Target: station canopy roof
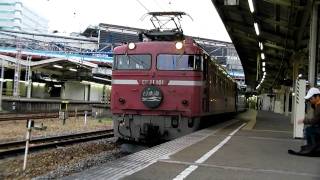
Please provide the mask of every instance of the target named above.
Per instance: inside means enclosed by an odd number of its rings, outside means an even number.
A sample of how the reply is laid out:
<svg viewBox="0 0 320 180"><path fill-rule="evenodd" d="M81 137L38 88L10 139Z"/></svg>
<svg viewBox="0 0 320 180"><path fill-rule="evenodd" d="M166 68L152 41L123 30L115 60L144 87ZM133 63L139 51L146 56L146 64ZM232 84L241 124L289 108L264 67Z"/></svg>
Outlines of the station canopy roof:
<svg viewBox="0 0 320 180"><path fill-rule="evenodd" d="M313 3L318 3L316 0L252 0L254 11L250 10L248 0L212 0L225 26L236 49L242 63L246 78L246 84L252 88L256 88L260 82L263 76L262 67L262 62L266 63L265 67L266 77L261 86L265 88L275 88L283 84L287 85L291 83L294 75L292 74L293 64L300 62L306 66L308 57L308 49L310 25L309 26ZM257 23L259 33L257 33L253 23ZM264 53L265 59L261 61L261 53ZM259 42L263 44L263 49L259 47ZM300 69L299 71L306 72ZM302 69L307 67L301 67Z"/></svg>
<svg viewBox="0 0 320 180"><path fill-rule="evenodd" d="M46 73L52 75L60 76L63 79L68 79L70 80L75 79L79 79L79 77L87 77L91 75L92 73L92 69L98 67L98 65L93 63L79 60L72 59L56 58L49 58L51 59L46 59L38 61L33 61L29 62L26 60L20 60L19 62L22 68L25 68L29 66L34 71ZM4 61L4 65L8 68L14 68L14 66L17 62L16 58L5 55L0 54L0 59Z"/></svg>

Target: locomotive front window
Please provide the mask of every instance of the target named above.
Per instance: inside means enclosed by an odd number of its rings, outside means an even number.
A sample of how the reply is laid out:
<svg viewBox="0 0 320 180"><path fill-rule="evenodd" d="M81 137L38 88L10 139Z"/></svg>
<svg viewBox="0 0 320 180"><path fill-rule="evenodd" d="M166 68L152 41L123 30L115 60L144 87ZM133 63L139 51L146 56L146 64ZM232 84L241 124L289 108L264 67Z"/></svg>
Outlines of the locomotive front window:
<svg viewBox="0 0 320 180"><path fill-rule="evenodd" d="M159 54L157 58L157 69L162 70L197 70L199 71L203 68L201 67L202 61L201 56L197 55L179 55L163 54Z"/></svg>
<svg viewBox="0 0 320 180"><path fill-rule="evenodd" d="M119 70L147 70L151 68L151 55L115 55L115 58L114 69Z"/></svg>

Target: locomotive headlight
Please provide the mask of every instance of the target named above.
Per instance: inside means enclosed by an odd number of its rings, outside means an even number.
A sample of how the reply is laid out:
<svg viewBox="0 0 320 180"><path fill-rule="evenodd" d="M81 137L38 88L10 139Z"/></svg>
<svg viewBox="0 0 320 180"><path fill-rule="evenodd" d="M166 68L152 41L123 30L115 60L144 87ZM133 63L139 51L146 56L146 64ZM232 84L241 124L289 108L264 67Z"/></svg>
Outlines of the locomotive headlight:
<svg viewBox="0 0 320 180"><path fill-rule="evenodd" d="M128 48L131 50L135 49L136 47L135 43L132 42L128 44Z"/></svg>
<svg viewBox="0 0 320 180"><path fill-rule="evenodd" d="M178 50L182 49L183 45L183 43L181 42L176 42L175 46L177 50L178 48Z"/></svg>

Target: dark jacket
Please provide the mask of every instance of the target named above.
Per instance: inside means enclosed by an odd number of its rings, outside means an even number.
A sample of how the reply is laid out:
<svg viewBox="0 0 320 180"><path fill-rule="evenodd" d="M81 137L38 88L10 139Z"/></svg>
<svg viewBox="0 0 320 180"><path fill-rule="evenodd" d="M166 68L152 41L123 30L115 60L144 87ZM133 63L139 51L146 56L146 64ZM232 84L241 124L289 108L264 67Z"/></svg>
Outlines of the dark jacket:
<svg viewBox="0 0 320 180"><path fill-rule="evenodd" d="M303 124L314 125L320 125L320 104L316 104L314 110L314 114L313 118L309 119L305 118L303 122L305 123Z"/></svg>

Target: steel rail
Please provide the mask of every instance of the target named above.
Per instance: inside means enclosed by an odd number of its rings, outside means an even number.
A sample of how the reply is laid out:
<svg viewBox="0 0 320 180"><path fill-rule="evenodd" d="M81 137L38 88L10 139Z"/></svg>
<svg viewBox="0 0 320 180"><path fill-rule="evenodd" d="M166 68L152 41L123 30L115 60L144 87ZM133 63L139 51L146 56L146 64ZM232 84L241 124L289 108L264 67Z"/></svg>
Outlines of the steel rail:
<svg viewBox="0 0 320 180"><path fill-rule="evenodd" d="M110 138L114 136L113 133L113 129L108 129L110 130L102 130L89 132L81 133L66 135L41 138L31 139L30 144L29 151L34 151L44 149L51 148L59 146L68 145L83 142L99 139L106 138ZM0 159L5 158L3 157L15 155L22 153L25 149L25 141L14 141L12 142L0 143Z"/></svg>

